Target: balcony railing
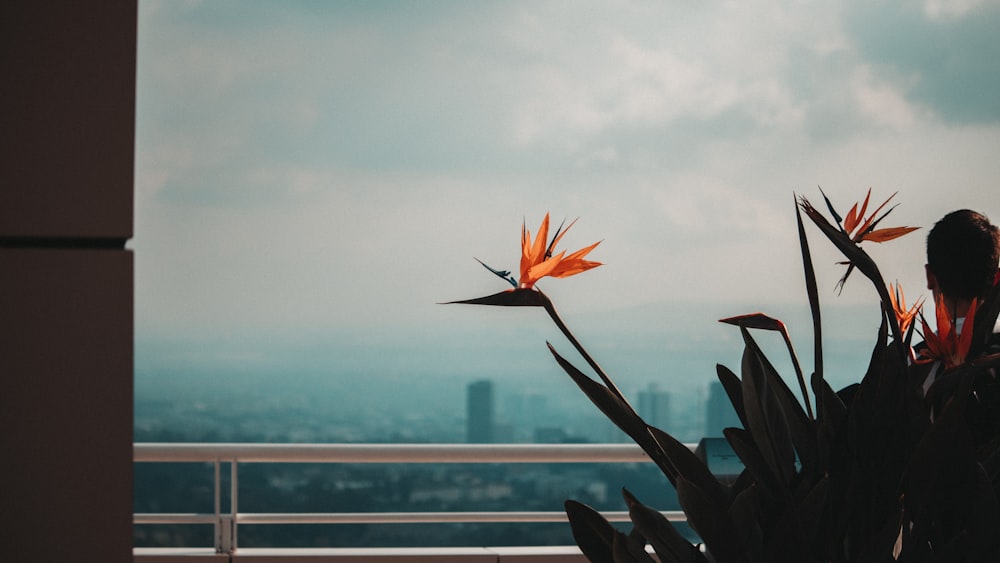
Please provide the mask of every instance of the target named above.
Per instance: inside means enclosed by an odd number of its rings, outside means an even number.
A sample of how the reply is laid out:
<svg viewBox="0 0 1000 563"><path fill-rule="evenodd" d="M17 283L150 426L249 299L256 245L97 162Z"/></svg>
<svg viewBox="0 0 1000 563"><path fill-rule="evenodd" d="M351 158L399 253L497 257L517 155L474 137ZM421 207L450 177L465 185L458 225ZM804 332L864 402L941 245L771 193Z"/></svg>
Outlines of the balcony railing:
<svg viewBox="0 0 1000 563"><path fill-rule="evenodd" d="M248 513L239 511L239 465L249 463L405 463L535 464L540 463L630 463L651 461L638 446L630 444L263 444L209 443L135 443L133 460L137 463L157 462L178 463L202 462L214 464L214 513L134 513L134 524L214 524L215 554L235 554L238 546L238 525L243 524L344 524L516 522L566 522L566 515L562 512L402 512L380 513ZM229 465L229 510L222 509L223 465ZM610 521L628 521L628 512L602 512ZM671 521L685 522L686 516L681 511L667 511L663 514ZM137 553L154 554L156 550L136 548Z"/></svg>

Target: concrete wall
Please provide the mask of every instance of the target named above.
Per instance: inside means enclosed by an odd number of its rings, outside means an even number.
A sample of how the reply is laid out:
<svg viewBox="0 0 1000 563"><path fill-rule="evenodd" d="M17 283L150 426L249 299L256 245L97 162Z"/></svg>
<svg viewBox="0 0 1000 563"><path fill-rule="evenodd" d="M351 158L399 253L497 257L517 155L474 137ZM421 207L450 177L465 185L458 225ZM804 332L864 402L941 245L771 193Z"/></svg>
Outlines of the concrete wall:
<svg viewBox="0 0 1000 563"><path fill-rule="evenodd" d="M136 1L97 2L6 0L0 4L0 385L0 451L4 457L0 493L0 562L131 562L132 465L133 257L123 246L132 235L136 29Z"/></svg>

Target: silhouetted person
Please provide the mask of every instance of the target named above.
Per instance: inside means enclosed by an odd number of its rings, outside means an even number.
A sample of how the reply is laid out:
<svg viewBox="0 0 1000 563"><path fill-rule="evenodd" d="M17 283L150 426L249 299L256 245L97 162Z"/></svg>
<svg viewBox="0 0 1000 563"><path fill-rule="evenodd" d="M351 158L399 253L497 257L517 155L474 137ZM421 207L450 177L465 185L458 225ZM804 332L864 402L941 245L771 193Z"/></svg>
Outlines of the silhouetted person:
<svg viewBox="0 0 1000 563"><path fill-rule="evenodd" d="M927 237L927 263L925 267L928 288L932 291L935 306L940 300L957 332L970 331L974 328L965 320L974 301L980 305L1000 278L1000 229L991 223L987 217L974 211L964 209L949 213L934 225ZM995 370L989 369L976 374L966 410L966 419L978 443L995 439L1000 433L1000 387ZM923 388L933 416L939 414L955 391L960 381L958 377L949 377L942 362L938 361L931 366L923 383ZM995 330L986 354L1000 352L1000 336ZM926 345L917 345L917 354L928 355Z"/></svg>
<svg viewBox="0 0 1000 563"><path fill-rule="evenodd" d="M1000 256L1000 231L982 214L967 209L951 212L938 221L928 234L927 243L927 262L926 266L927 288L931 290L936 304L938 297L942 298L952 318L963 321L973 300L984 299L997 279Z"/></svg>

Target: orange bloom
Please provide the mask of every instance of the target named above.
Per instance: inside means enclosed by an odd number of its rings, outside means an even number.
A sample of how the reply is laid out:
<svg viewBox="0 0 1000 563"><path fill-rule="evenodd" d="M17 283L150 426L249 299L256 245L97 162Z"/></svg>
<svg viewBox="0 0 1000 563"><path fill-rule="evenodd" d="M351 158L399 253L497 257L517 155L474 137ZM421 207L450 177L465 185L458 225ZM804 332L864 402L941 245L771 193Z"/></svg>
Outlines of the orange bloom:
<svg viewBox="0 0 1000 563"><path fill-rule="evenodd" d="M531 288L540 279L547 276L558 278L568 277L601 265L601 263L583 259L589 252L599 245L600 241L567 255L565 251L553 255L555 247L560 240L575 222L571 223L565 230L560 226L550 243L546 247L549 225L549 215L547 212L540 226L533 243L529 231L522 225L522 256L520 266L519 287L523 289Z"/></svg>
<svg viewBox="0 0 1000 563"><path fill-rule="evenodd" d="M965 363L971 345L975 311L976 313L977 301L973 300L963 324L963 330L958 331L944 303L943 297L939 295L935 307L937 326L937 333L931 330L921 314L921 318L927 350L922 353L923 361L937 360L942 362L945 370L953 369Z"/></svg>
<svg viewBox="0 0 1000 563"><path fill-rule="evenodd" d="M876 219L877 215L896 194L894 193L884 202L866 219L862 220L868 207L871 193L870 187L859 211L857 202L851 208L843 222L843 228L853 242L858 243L865 240L880 243L895 239L918 229L920 227L897 227L878 229L873 229L892 209Z"/></svg>
<svg viewBox="0 0 1000 563"><path fill-rule="evenodd" d="M874 228L895 208L890 208L880 215L879 214L896 194L893 194L865 219L870 200L871 190L870 187L862 204L855 203L851 208L846 217L842 218L834 208L828 197L823 193L824 199L829 210L844 237L860 248L860 243L866 240L879 243L886 242L905 235L920 227L897 227L878 229ZM818 224L827 223L813 206L803 197L800 204L805 212ZM856 266L851 261L839 262L848 266L847 270L837 284L837 290L841 290Z"/></svg>
<svg viewBox="0 0 1000 563"><path fill-rule="evenodd" d="M923 299L918 299L911 308L907 308L905 302L905 297L901 285L897 282L894 288L890 287L889 296L901 333L906 333L922 306Z"/></svg>

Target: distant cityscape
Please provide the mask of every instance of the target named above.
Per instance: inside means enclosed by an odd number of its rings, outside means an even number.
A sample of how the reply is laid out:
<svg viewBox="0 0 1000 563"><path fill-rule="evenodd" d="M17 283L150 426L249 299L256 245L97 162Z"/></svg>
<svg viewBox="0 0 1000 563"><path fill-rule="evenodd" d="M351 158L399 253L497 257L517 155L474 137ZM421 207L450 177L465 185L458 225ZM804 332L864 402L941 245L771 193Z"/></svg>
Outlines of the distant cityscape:
<svg viewBox="0 0 1000 563"><path fill-rule="evenodd" d="M628 438L588 403L564 404L560 397L542 392L499 392L500 386L493 379L478 379L465 383L463 407L457 413L452 400L435 404L433 391L407 413L369 393L356 400L331 390L283 385L281 394L246 386L234 386L225 393L205 392L188 385L171 385L172 393L137 392L135 440L139 442L288 442L595 443L626 442ZM463 464L429 465L249 464L240 468L241 510L252 512L318 512L511 510L526 511L561 511L563 502L570 497L602 510L623 510L620 488L626 487L646 503L664 510L677 509L676 495L666 479L653 464ZM573 543L567 524L374 525L248 526L239 537L243 546L373 546L564 545ZM706 436L721 436L722 428L739 423L719 383L708 384L706 400L696 401L649 384L637 393L636 408L647 421L686 442L696 442ZM135 467L135 512L212 512L211 468L202 464L141 464ZM211 545L211 526L139 525L134 529L136 546L174 546Z"/></svg>
<svg viewBox="0 0 1000 563"><path fill-rule="evenodd" d="M715 380L709 384L707 401L705 405L703 432L691 434L692 420L682 421L682 414L690 416L690 409L680 410L676 416L671 407L672 395L653 382L639 392L637 411L648 424L672 433L682 427L686 432L678 439L695 442L704 437L721 437L723 428L739 425L739 420L721 384ZM469 383L466 389L466 443L515 443L521 441L512 422L501 422L498 416L497 399L492 379L483 379ZM575 435L562 426L557 424L534 426L531 441L535 443L571 443L594 442L593 437L588 435ZM538 395L521 396L516 394L509 403L506 420L522 420L534 413L546 411L545 397ZM624 434L609 427L605 442L619 442L629 440Z"/></svg>

